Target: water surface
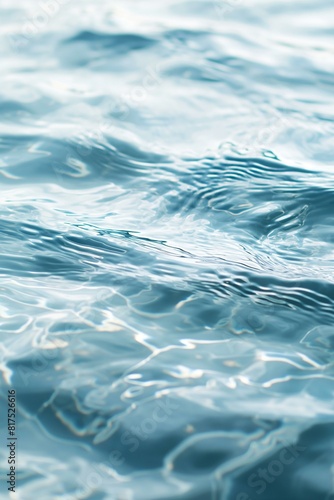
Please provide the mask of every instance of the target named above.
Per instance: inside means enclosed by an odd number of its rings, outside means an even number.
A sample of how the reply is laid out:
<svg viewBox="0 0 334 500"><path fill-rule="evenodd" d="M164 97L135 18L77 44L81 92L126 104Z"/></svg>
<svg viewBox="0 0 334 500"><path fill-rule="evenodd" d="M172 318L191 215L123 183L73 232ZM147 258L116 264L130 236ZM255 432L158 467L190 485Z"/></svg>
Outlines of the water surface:
<svg viewBox="0 0 334 500"><path fill-rule="evenodd" d="M115 0L34 2L30 0L1 1L0 149L0 221L1 243L0 268L1 391L4 398L11 387L18 392L19 477L16 498L22 500L177 500L329 500L333 499L334 395L334 313L333 32L334 4L330 1L245 1ZM2 476L7 472L5 444L1 448Z"/></svg>

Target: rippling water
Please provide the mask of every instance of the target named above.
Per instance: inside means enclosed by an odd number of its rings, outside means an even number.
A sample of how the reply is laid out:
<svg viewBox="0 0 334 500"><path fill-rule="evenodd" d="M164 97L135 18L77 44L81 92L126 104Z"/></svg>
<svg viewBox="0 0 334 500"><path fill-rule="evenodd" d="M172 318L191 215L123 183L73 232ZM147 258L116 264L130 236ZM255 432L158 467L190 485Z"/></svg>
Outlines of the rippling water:
<svg viewBox="0 0 334 500"><path fill-rule="evenodd" d="M19 446L17 500L161 500L173 499L210 500L331 500L334 494L334 363L334 208L333 1L252 0L251 5L244 1L126 0L53 0L48 1L1 0L0 153L1 210L0 305L2 395L12 388L17 390ZM3 478L8 470L4 439L1 454Z"/></svg>

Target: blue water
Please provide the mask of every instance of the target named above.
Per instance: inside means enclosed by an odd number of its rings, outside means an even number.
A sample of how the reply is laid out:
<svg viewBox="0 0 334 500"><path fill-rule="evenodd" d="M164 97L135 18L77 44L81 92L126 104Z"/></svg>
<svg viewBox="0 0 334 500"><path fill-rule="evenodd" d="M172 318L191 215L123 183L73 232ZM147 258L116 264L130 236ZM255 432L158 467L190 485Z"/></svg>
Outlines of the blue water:
<svg viewBox="0 0 334 500"><path fill-rule="evenodd" d="M2 487L8 470L6 444L7 390L17 390L17 492L10 496L5 487L1 498L25 500L332 500L334 496L334 142L334 37L332 0L252 0L206 1L164 0L49 0L1 0L0 52L2 67L0 78L0 223L1 245L0 266L1 394L1 453Z"/></svg>

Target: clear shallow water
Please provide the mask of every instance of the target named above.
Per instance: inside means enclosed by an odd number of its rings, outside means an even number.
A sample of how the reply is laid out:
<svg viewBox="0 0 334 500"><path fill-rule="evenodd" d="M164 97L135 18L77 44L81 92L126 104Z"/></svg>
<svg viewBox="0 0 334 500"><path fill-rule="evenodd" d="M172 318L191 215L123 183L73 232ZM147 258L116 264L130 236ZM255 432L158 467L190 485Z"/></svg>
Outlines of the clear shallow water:
<svg viewBox="0 0 334 500"><path fill-rule="evenodd" d="M253 1L251 6L240 0L227 3L203 1L83 1L51 2L44 9L35 1L1 1L0 150L1 213L0 306L2 394L15 387L18 401L19 468L18 499L120 499L329 500L333 498L334 394L333 378L334 312L333 41L333 4L329 1ZM7 472L5 446L1 450L3 476Z"/></svg>

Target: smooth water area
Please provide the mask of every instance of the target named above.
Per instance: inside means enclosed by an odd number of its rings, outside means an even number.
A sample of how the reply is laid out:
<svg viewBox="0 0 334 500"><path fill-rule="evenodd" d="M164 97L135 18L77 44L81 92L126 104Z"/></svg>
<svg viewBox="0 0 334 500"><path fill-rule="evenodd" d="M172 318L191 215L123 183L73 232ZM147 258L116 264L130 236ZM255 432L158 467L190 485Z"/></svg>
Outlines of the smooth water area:
<svg viewBox="0 0 334 500"><path fill-rule="evenodd" d="M4 491L3 499L40 500L332 500L334 496L334 173L334 75L334 5L332 0L252 0L158 0L44 0L1 0L0 79L0 264L1 406L5 409L8 388L17 391L18 476L16 497ZM1 453L2 482L7 472L7 454L2 436ZM4 437L7 422L1 417Z"/></svg>

